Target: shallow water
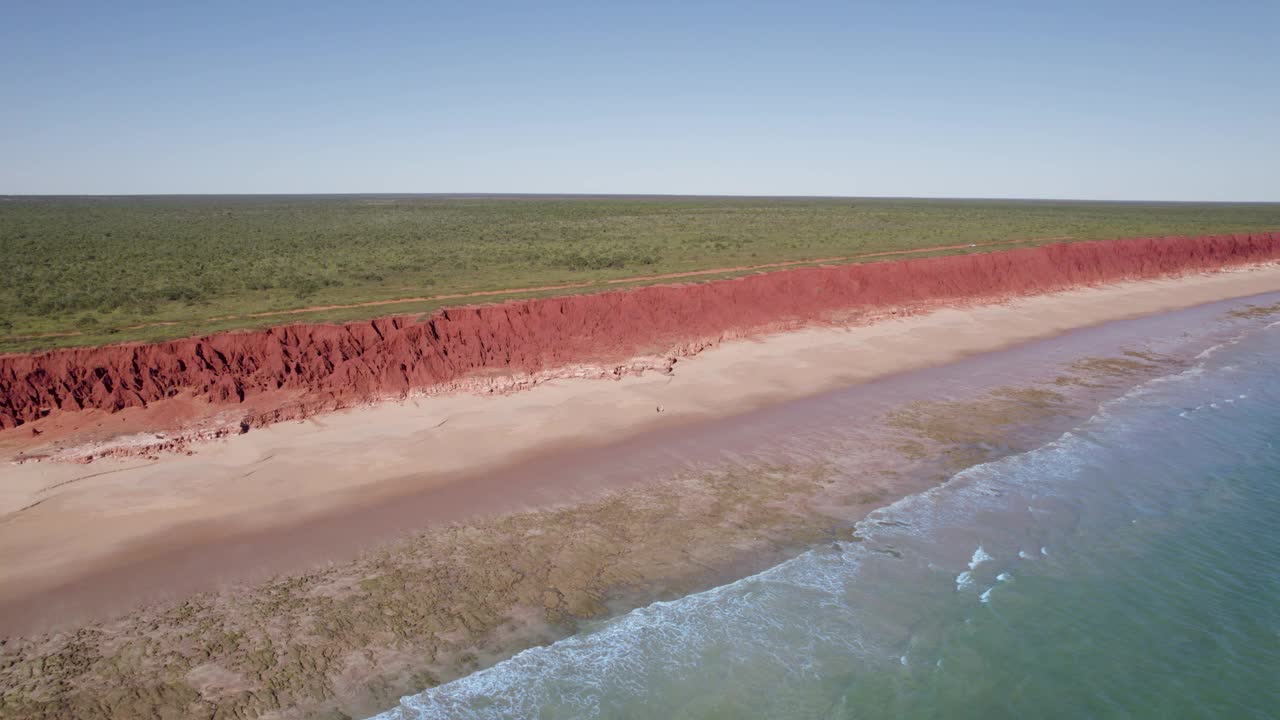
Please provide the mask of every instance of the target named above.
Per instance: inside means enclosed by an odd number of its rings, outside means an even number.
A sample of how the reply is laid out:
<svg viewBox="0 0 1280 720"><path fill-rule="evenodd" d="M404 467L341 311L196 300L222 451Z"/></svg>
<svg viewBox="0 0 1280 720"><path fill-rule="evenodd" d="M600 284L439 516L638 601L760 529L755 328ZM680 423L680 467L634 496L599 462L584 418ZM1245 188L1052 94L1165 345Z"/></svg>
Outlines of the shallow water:
<svg viewBox="0 0 1280 720"><path fill-rule="evenodd" d="M535 718L1280 717L1280 325L1259 324L1197 356L1191 367L1144 384L1099 408L1094 416L1043 447L963 471L944 485L906 498L859 521L847 538L730 585L631 612L547 647L534 648L481 672L409 697L381 718Z"/></svg>

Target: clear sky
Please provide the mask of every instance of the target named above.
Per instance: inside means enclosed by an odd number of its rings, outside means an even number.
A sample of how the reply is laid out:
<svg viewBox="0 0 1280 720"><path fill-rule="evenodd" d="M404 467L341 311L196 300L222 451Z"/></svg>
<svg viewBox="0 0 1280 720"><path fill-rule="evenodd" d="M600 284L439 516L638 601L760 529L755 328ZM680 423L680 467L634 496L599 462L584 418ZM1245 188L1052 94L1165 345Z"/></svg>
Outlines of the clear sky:
<svg viewBox="0 0 1280 720"><path fill-rule="evenodd" d="M407 192L691 193L1280 201L1280 1L1160 2L693 2L226 2L174 3L0 0L0 194Z"/></svg>

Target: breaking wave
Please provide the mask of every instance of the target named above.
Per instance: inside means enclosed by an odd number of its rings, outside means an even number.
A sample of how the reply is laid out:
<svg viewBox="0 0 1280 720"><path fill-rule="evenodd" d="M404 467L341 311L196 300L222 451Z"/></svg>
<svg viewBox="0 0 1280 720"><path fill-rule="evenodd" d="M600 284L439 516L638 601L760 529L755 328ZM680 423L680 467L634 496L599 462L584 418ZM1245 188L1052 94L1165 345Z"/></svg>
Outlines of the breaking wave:
<svg viewBox="0 0 1280 720"><path fill-rule="evenodd" d="M1199 412L1218 402L1216 413L1249 412L1276 404L1279 393L1265 382L1272 368L1259 365L1257 343L1233 342L1201 355L1196 367L1146 383L1101 407L1094 417L1041 448L964 470L942 485L879 509L857 523L848 539L810 551L759 574L708 591L634 610L594 629L546 646L529 649L488 669L409 697L379 719L671 717L675 716L836 717L857 697L858 679L889 673L942 672L953 628L973 621L977 612L999 613L1007 595L1012 603L1037 573L1061 571L1074 545L1104 541L1108 534L1176 507L1216 456L1204 448L1220 449L1215 427L1226 420ZM1277 333L1259 332L1262 340L1275 347ZM1148 478L1130 483L1114 482L1121 477ZM1191 447L1203 435L1204 447Z"/></svg>

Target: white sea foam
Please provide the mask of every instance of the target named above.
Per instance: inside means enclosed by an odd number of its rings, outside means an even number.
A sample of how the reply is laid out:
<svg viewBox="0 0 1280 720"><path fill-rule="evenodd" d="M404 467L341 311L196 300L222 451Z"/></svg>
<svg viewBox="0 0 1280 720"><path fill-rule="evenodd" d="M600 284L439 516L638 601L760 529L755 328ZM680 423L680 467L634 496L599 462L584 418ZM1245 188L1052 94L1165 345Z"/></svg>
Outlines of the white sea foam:
<svg viewBox="0 0 1280 720"><path fill-rule="evenodd" d="M992 556L986 552L980 544L974 552L968 565L969 569L972 570L976 569L981 564L993 560Z"/></svg>
<svg viewBox="0 0 1280 720"><path fill-rule="evenodd" d="M671 688L707 675L706 663L735 662L740 658L768 658L770 682L822 677L822 657L876 657L905 664L907 656L879 647L870 625L861 621L862 606L853 601L860 584L854 581L864 561L899 562L927 569L933 560L911 552L910 538L929 538L937 528L971 528L974 513L1007 506L999 498L1009 493L1043 497L1070 498L1069 479L1092 463L1096 449L1108 450L1095 435L1106 432L1111 446L1123 446L1126 433L1135 431L1124 423L1102 426L1114 409L1155 390L1158 384L1188 380L1203 373L1202 365L1151 381L1104 406L1079 428L1036 450L970 468L941 485L872 513L856 527L863 542L839 544L836 548L810 552L755 576L705 592L631 611L592 632L526 651L493 667L402 700L402 705L381 718L598 717L614 713L610 701L642 700L656 688ZM979 543L965 570L955 576L957 590L972 586L979 567L996 559ZM988 604L997 584L1012 582L1012 574L1003 571L978 597ZM869 553L889 545L908 549L903 560ZM1047 545L1039 547L1041 557L1051 554ZM940 567L953 567L954 560L938 562ZM1019 558L1031 559L1029 552L1019 551ZM552 704L557 709L550 715L543 710Z"/></svg>
<svg viewBox="0 0 1280 720"><path fill-rule="evenodd" d="M997 586L993 585L980 594L979 597L980 602L985 604L990 602L992 592ZM997 575L996 580L1001 583L1012 582L1013 578L1008 572L1003 572Z"/></svg>

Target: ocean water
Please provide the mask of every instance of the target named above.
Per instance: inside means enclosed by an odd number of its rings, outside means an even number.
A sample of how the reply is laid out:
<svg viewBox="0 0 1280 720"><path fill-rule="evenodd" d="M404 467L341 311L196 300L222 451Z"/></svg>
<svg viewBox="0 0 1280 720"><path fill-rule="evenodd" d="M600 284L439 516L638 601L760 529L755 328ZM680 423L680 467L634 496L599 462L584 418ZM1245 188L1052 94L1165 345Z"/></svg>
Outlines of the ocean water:
<svg viewBox="0 0 1280 720"><path fill-rule="evenodd" d="M1190 367L1151 381L1101 406L1093 417L1040 448L963 471L944 484L870 514L843 539L733 584L636 610L546 647L527 650L486 670L407 698L383 720L442 718L1280 718L1280 325L1261 324L1200 354Z"/></svg>

